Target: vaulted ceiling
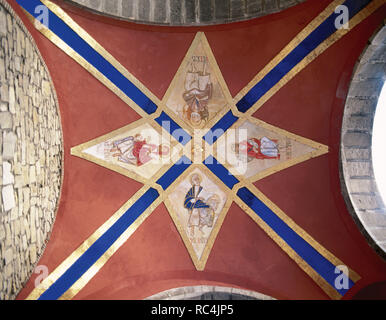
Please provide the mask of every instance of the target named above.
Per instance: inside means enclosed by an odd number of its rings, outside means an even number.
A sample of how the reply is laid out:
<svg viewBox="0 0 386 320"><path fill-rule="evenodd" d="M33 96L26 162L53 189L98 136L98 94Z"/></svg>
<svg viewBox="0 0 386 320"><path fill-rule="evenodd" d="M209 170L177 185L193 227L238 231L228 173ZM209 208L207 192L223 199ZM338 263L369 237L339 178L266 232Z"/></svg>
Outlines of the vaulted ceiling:
<svg viewBox="0 0 386 320"><path fill-rule="evenodd" d="M64 144L56 147L63 154L61 194L50 238L39 261L30 263L29 268L42 267L29 280L18 295L18 299L143 299L164 291L184 287L224 287L249 296L282 299L350 299L359 291L370 284L386 280L386 263L369 245L350 214L342 189L340 169L340 154L342 119L354 68L369 39L382 24L386 8L381 0L339 1L310 0L294 6L295 1L285 1L291 8L259 18L239 22L206 26L196 24L198 18L188 26L164 26L133 23L95 13L65 1L31 0L0 0L9 15L17 15L33 38L52 79L52 86L46 86L56 92ZM345 12L336 8L343 4L348 9L349 29L342 24ZM376 209L377 203L370 203L368 209ZM278 12L282 1L274 3Z"/></svg>

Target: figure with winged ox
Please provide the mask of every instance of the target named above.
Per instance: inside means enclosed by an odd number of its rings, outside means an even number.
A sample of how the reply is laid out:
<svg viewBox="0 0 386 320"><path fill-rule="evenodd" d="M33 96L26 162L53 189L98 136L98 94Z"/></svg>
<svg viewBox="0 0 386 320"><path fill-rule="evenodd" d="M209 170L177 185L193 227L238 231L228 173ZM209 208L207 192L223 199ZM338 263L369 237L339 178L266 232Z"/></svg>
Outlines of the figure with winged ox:
<svg viewBox="0 0 386 320"><path fill-rule="evenodd" d="M186 194L184 201L184 206L188 211L189 215L188 226L190 229L190 235L193 236L195 235L195 226L203 233L203 227L206 226L209 228L213 228L215 213L218 208L220 203L220 197L216 194L212 195L206 200L200 195L203 189L201 185L202 178L197 172L190 177L191 184L192 186Z"/></svg>

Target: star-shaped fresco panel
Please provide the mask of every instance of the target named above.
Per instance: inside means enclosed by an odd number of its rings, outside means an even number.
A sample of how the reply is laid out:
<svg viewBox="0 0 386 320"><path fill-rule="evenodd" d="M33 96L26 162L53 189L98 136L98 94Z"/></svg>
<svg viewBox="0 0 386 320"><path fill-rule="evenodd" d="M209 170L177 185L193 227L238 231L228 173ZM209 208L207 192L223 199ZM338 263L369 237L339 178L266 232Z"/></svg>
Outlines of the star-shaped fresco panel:
<svg viewBox="0 0 386 320"><path fill-rule="evenodd" d="M237 113L230 94L204 34L198 33L174 78L162 101L161 110L191 135L192 139L183 146L175 140L176 135L159 126L159 121L140 120L120 129L73 148L72 154L113 170L147 185L167 166L172 171L180 158L175 156L181 153L194 164L166 188L165 204L181 236L197 270L204 270L213 245L234 197L232 190L224 184L221 178L207 168L208 159L217 159L234 176L240 181L247 180L251 182L327 152L327 147L302 137L295 135L251 117L241 118L222 134L212 146L206 142L207 133L213 125L229 112ZM163 127L171 127L164 123Z"/></svg>
<svg viewBox="0 0 386 320"><path fill-rule="evenodd" d="M321 245L256 188L253 182L328 152L327 146L278 128L253 117L254 112L316 58L351 30L347 29L335 30L336 0L332 2L299 33L248 85L232 98L205 35L200 31L195 38L162 101L161 101L58 6L47 0L17 0L39 31L125 102L144 118L72 148L72 154L117 172L142 183L143 187L86 240L37 287L30 294L28 299L71 299L79 292L130 237L160 203L164 202L180 234L197 270L203 270L231 203L236 202L272 239L332 299L340 299L360 278L359 274L347 267L342 269L345 264ZM352 29L383 5L383 0L358 0L362 5L349 4L352 15L350 25ZM44 4L50 19L56 23L46 25L41 24L35 8ZM347 286L336 286L337 274L345 279Z"/></svg>

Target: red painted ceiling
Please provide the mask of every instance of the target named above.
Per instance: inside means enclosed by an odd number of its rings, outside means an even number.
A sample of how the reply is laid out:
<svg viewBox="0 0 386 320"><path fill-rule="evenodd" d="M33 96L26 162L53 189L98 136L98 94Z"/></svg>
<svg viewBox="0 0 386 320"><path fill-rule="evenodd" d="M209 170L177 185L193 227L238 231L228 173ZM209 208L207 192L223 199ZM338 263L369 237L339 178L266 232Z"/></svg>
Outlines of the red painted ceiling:
<svg viewBox="0 0 386 320"><path fill-rule="evenodd" d="M372 34L381 22L385 12L385 7L372 15L303 70L258 111L255 116L278 127L329 146L330 152L326 155L307 161L258 181L255 185L291 218L320 243L361 275L362 279L344 296L347 300L367 284L386 279L386 265L368 245L347 211L341 192L338 167L341 120L346 96L355 62ZM162 203L74 299L141 299L164 290L185 285L218 284L253 290L281 299L328 299L327 295L256 224L236 204L232 205L216 240L205 270L201 272L196 271L187 251L165 207ZM34 29L14 0L9 1L35 39L53 79L60 105L65 147L63 188L59 208L51 237L38 265L47 265L51 272L140 188L141 184L112 171L70 155L70 148L122 127L141 117L75 62ZM286 11L251 21L218 26L198 27L163 27L139 25L93 15L60 1L55 1L82 27L159 98L163 96L187 51L197 31L204 31L232 95L236 94L286 45L314 18L323 10L330 1L310 0ZM32 291L35 274L17 297L22 300Z"/></svg>

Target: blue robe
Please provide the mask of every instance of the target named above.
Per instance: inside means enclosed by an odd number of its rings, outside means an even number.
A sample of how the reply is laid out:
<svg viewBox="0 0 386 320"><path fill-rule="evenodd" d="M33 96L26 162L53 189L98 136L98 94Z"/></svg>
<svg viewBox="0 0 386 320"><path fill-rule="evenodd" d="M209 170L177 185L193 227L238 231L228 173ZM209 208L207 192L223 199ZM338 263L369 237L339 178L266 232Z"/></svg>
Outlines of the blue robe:
<svg viewBox="0 0 386 320"><path fill-rule="evenodd" d="M195 200L197 201L193 203L189 201L193 200L191 199L197 199L199 195L203 188L203 187L200 186L199 190L195 196L194 191L194 187L191 188L187 193L185 197L184 203L184 207L189 210L191 210L201 208L209 208L209 204L208 206L204 201L200 200Z"/></svg>

